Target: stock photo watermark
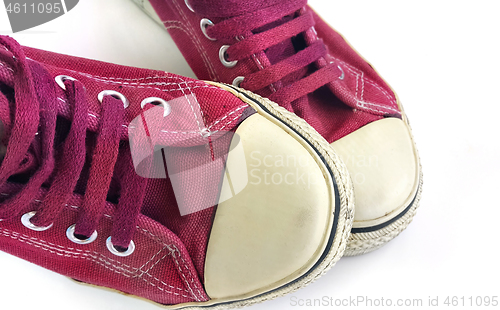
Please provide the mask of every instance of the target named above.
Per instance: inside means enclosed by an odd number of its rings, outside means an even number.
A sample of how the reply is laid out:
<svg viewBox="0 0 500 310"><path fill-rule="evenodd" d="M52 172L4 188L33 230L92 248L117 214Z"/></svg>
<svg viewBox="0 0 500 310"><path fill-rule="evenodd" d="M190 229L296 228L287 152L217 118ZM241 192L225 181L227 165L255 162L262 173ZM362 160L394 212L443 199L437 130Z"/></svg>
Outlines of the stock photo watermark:
<svg viewBox="0 0 500 310"><path fill-rule="evenodd" d="M366 307L370 308L377 307L461 307L470 307L474 308L483 307L499 307L499 301L498 296L428 296L421 298L400 298L376 297L359 295L357 296L351 296L342 298L338 298L330 296L324 296L317 298L300 298L291 295L289 303L291 307L313 307L317 308L326 307Z"/></svg>
<svg viewBox="0 0 500 310"><path fill-rule="evenodd" d="M250 184L255 185L302 185L310 188L316 184L316 181L313 177L313 173L307 171L308 169L312 169L314 167L306 156L285 155L272 155L264 153L260 151L253 151L250 155L249 167L250 175Z"/></svg>
<svg viewBox="0 0 500 310"><path fill-rule="evenodd" d="M65 14L74 8L78 4L79 0L4 0L5 7L12 30L14 33L33 28L40 25L55 19Z"/></svg>

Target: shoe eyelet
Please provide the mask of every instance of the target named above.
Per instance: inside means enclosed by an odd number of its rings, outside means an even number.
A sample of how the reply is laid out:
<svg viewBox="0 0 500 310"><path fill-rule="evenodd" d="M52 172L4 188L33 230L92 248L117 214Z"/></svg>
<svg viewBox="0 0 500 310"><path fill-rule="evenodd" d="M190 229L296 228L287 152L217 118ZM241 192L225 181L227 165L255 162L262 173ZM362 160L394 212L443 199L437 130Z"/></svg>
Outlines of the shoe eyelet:
<svg viewBox="0 0 500 310"><path fill-rule="evenodd" d="M219 57L221 62L225 67L230 68L234 67L237 63L239 61L235 60L233 61L229 61L226 59L227 53L227 49L231 46L227 45L222 45L219 51Z"/></svg>
<svg viewBox="0 0 500 310"><path fill-rule="evenodd" d="M195 13L194 9L192 8L188 1L189 0L185 0L185 4L188 9L192 12Z"/></svg>
<svg viewBox="0 0 500 310"><path fill-rule="evenodd" d="M72 77L65 75L59 75L55 77L55 79L56 83L64 90L66 91L66 87L64 83L65 79L66 80L76 81L76 79Z"/></svg>
<svg viewBox="0 0 500 310"><path fill-rule="evenodd" d="M50 226L43 227L39 227L31 223L30 219L37 213L36 211L32 211L25 214L21 217L21 221L24 226L34 231L40 231L38 232L44 231L49 229L54 225L52 224L48 225Z"/></svg>
<svg viewBox="0 0 500 310"><path fill-rule="evenodd" d="M239 76L237 77L233 80L232 85L236 87L240 87L240 84L244 81L244 77L243 76Z"/></svg>
<svg viewBox="0 0 500 310"><path fill-rule="evenodd" d="M105 90L98 94L98 100L102 103L105 96L112 96L117 99L121 100L123 102L124 108L126 108L130 105L128 99L122 94L116 91L112 90Z"/></svg>
<svg viewBox="0 0 500 310"><path fill-rule="evenodd" d="M76 237L74 233L75 233L75 227L76 225L74 224L69 227L66 232L66 235L69 240L77 244L84 245L89 244L93 242L97 239L98 234L95 230L89 238L83 240Z"/></svg>
<svg viewBox="0 0 500 310"><path fill-rule="evenodd" d="M345 76L344 71L340 66L341 65L337 65L338 69L342 72L341 76L339 78L340 80L344 80Z"/></svg>
<svg viewBox="0 0 500 310"><path fill-rule="evenodd" d="M212 41L216 41L216 39L211 37L207 34L207 28L213 26L214 26L213 22L210 20L206 18L202 18L200 22L200 27L202 32L205 36L208 39Z"/></svg>
<svg viewBox="0 0 500 310"><path fill-rule="evenodd" d="M120 257L126 257L132 254L135 250L135 245L133 241L131 241L126 251L122 252L117 250L112 243L111 238L112 237L108 237L107 241L106 239L106 244L109 251L113 254Z"/></svg>
<svg viewBox="0 0 500 310"><path fill-rule="evenodd" d="M163 99L162 98L154 97L150 97L145 99L141 102L141 108L143 109L148 103L151 104L159 106L163 106L164 110L164 114L163 115L164 117L168 116L171 112L171 107L169 103Z"/></svg>

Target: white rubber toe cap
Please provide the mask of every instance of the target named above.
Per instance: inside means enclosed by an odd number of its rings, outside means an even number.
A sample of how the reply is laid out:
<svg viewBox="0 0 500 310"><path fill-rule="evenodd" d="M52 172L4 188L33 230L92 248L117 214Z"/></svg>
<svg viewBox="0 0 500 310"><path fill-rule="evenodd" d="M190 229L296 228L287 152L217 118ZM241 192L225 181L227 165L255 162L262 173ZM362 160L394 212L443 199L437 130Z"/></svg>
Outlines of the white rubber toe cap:
<svg viewBox="0 0 500 310"><path fill-rule="evenodd" d="M408 126L403 120L396 118L385 118L371 123L336 141L332 145L337 153L342 159L346 165L353 181L356 205L353 228L370 227L384 223L400 214L411 202L416 192L418 185L418 160L411 135Z"/></svg>
<svg viewBox="0 0 500 310"><path fill-rule="evenodd" d="M234 145L230 148L236 150L229 154L226 167L226 173L208 245L205 267L205 288L211 299L224 300L239 300L264 293L287 284L305 274L320 258L326 247L332 228L335 204L331 182L320 159L313 151L290 132L286 132L274 123L260 115L255 114L243 122L235 132L240 138L242 151L238 151L238 146Z"/></svg>

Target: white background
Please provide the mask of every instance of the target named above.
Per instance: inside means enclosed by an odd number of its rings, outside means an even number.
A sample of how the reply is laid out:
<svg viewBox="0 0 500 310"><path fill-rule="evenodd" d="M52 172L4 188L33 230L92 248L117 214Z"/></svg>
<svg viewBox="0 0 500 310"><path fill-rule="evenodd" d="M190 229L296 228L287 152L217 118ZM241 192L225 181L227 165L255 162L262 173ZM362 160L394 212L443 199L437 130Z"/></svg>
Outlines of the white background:
<svg viewBox="0 0 500 310"><path fill-rule="evenodd" d="M424 190L420 208L412 224L397 238L381 249L367 255L343 259L327 274L311 285L291 295L252 307L256 309L310 309L291 305L292 298L301 299L331 297L340 299L361 296L377 299L421 298L426 306L429 296L438 297L441 304L447 296L500 296L499 248L500 184L499 108L500 70L500 1L360 1L317 1L309 2L323 17L349 40L378 70L395 89L402 100L412 125L424 168ZM44 25L13 35L21 44L48 50L127 65L158 69L189 76L194 76L168 35L128 0L83 0L69 13ZM79 285L66 278L0 252L0 309L100 310L159 309L156 305L111 292ZM0 7L0 33L11 34L4 7Z"/></svg>

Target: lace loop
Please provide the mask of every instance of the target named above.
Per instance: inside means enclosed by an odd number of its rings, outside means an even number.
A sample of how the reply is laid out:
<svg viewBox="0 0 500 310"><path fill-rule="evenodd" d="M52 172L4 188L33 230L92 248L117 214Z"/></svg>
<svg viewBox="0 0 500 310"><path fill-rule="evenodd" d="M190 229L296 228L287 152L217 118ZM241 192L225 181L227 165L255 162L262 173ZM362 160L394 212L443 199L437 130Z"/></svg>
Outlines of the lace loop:
<svg viewBox="0 0 500 310"><path fill-rule="evenodd" d="M288 106L291 102L309 94L327 84L343 78L344 74L341 67L328 65L320 69L312 69L311 65L325 57L328 52L323 42L315 37L298 39L283 45L287 40L291 40L313 28L315 24L312 12L306 10L307 0L291 0L284 2L275 2L269 6L259 9L250 9L245 13L224 19L207 28L205 33L210 37L231 44L226 46L224 58L220 60L223 64L248 59L272 49L269 55L281 54L279 57L270 56L269 63L258 71L237 79L238 85L251 91L258 92L269 86L273 94L270 98L284 106ZM292 46L287 51L283 52L283 46Z"/></svg>
<svg viewBox="0 0 500 310"><path fill-rule="evenodd" d="M126 163L121 181L122 186L121 195L114 218L112 233L113 239L113 243L116 247L127 248L132 240L136 225L136 221L140 212L146 193L147 179L143 178L136 173L132 160L130 151L120 153L120 161Z"/></svg>
<svg viewBox="0 0 500 310"><path fill-rule="evenodd" d="M271 29L267 31L256 34L236 43L228 48L227 52L229 61L240 60L247 58L276 44L299 34L314 26L314 21L311 13L309 12L286 23Z"/></svg>
<svg viewBox="0 0 500 310"><path fill-rule="evenodd" d="M0 218L9 218L17 215L22 212L24 207L34 200L38 190L51 174L54 167L54 144L56 121L57 116L56 109L56 97L54 84L48 72L38 64L31 62L30 65L29 74L32 78L32 82L33 88L37 109L33 111L25 111L26 115L17 115L14 121L14 125L21 123L26 124L25 118L30 119L31 114L35 113L39 115L39 130L40 134L35 135L36 129L32 137L26 137L22 132L18 134L27 140L20 141L9 141L6 156L2 164L2 168L6 167L9 163L4 162L8 159L9 151L13 148L17 151L28 149L35 136L38 141L41 146L40 153L40 162L39 167L21 191L9 199L0 204ZM21 94L16 93L16 110L23 110L22 106L25 104L25 89L20 89ZM17 164L12 163L15 167L19 167L19 164L25 155L21 156L16 151L15 156L18 160ZM16 80L23 85L25 80L16 75ZM17 137L13 137L14 131L13 129L11 135L11 140L16 140ZM14 169L9 176L15 174ZM35 129L37 124L31 124ZM15 145L14 142L18 142L21 145ZM28 107L32 103L26 103ZM20 101L17 100L20 96Z"/></svg>
<svg viewBox="0 0 500 310"><path fill-rule="evenodd" d="M89 178L87 182L87 187L76 225L75 232L77 235L90 236L98 225L98 222L103 215L106 198L110 185L118 155L118 150L120 139L120 132L124 110L121 99L117 99L112 96L105 96L102 101L101 122L98 131L97 140L93 150Z"/></svg>
<svg viewBox="0 0 500 310"><path fill-rule="evenodd" d="M72 194L76 185L85 162L86 147L85 144L85 135L88 125L87 110L88 112L88 103L83 85L76 81L67 79L63 82L67 90L67 95L69 103L72 108L72 114L73 122L65 142L62 148L62 157L60 161L59 167L55 174L53 182L39 210L40 210L32 220L33 223L38 226L45 226L50 224L57 218Z"/></svg>
<svg viewBox="0 0 500 310"><path fill-rule="evenodd" d="M290 0L288 1L282 1L274 5L267 7L228 19L222 21L208 28L207 33L210 37L223 40L233 39L244 33L253 31L270 23L270 21L275 21L280 19L284 16L290 15L296 12L300 8L308 4L306 0Z"/></svg>
<svg viewBox="0 0 500 310"><path fill-rule="evenodd" d="M308 47L292 56L273 65L246 77L244 82L241 83L241 87L254 92L263 88L282 79L288 75L306 66L311 64L315 61L327 54L326 46L320 41L316 41Z"/></svg>
<svg viewBox="0 0 500 310"><path fill-rule="evenodd" d="M11 131L11 139L7 147L6 153L0 168L0 185L3 185L8 178L17 170L18 164L26 154L33 138L37 130L37 126L39 122L39 104L34 87L31 72L26 62L25 56L19 44L11 38L5 37L0 37L0 44L4 45L7 50L0 49L0 57L9 65L14 69L13 83L15 94L16 107L14 115L14 122ZM5 212L0 212L0 218L4 219L12 216L12 213Z"/></svg>
<svg viewBox="0 0 500 310"><path fill-rule="evenodd" d="M43 187L48 186L48 190L36 210L26 213L23 217L23 224L31 229L41 231L50 228L60 215L71 199L77 186L86 186L82 204L78 211L77 222L68 229L67 235L73 242L83 245L93 242L97 237L98 224L103 215L112 178L115 173L121 186L117 205L113 215L113 229L109 240L113 240L111 247L123 256L132 255L135 246L132 240L146 191L147 180L138 176L134 169L129 145L120 141L125 109L124 104L126 99L123 95L116 98L113 93L103 93L98 129L90 136L95 138L95 143L88 139L89 123L89 102L84 85L73 78L61 76L57 82L42 65L32 60L27 60L17 42L1 36L0 41L9 51L0 49L0 59L14 68L12 77L8 77L8 87L12 86L15 95L13 116L6 156L1 164L0 173L0 185L6 182L9 177L19 172L23 159L29 154L34 153L36 168L19 192L0 203L0 219L8 220L26 211L27 206L31 205ZM66 132L56 134L56 125L58 121L58 98L56 94L57 84L64 90L70 110L70 125ZM85 165L87 154L92 154L88 169ZM120 171L116 172L115 165L120 158Z"/></svg>
<svg viewBox="0 0 500 310"><path fill-rule="evenodd" d="M308 76L297 81L292 84L287 86L280 89L269 97L270 100L286 104L290 103L327 84L336 79L340 76L339 71L340 71L338 66L334 64L330 64L324 67Z"/></svg>

